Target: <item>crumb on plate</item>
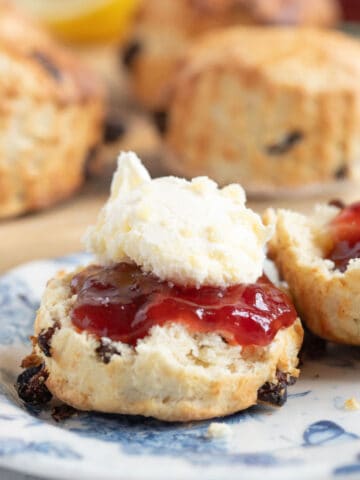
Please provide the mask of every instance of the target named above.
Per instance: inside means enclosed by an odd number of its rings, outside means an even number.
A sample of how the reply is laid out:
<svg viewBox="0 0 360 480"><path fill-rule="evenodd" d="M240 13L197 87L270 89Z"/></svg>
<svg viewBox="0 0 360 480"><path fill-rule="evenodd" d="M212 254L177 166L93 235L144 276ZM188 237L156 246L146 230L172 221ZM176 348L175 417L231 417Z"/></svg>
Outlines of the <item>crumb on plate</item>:
<svg viewBox="0 0 360 480"><path fill-rule="evenodd" d="M231 427L226 424L217 422L212 422L209 426L206 434L207 438L213 439L214 438L223 438L231 436L233 432L232 431Z"/></svg>
<svg viewBox="0 0 360 480"><path fill-rule="evenodd" d="M360 410L360 402L354 397L350 397L352 398L348 398L344 403L344 408L349 411L351 411Z"/></svg>

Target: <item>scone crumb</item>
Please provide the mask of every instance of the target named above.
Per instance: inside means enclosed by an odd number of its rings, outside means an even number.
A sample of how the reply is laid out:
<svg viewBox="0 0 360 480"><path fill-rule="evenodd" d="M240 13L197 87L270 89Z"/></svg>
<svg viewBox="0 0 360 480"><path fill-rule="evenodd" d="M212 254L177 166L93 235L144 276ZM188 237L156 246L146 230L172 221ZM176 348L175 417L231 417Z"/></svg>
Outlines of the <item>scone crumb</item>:
<svg viewBox="0 0 360 480"><path fill-rule="evenodd" d="M344 408L349 411L351 411L360 410L360 403L355 397L351 397L344 402Z"/></svg>
<svg viewBox="0 0 360 480"><path fill-rule="evenodd" d="M212 422L209 426L206 434L207 438L213 439L216 438L222 438L229 437L233 434L231 427L226 424L217 422Z"/></svg>

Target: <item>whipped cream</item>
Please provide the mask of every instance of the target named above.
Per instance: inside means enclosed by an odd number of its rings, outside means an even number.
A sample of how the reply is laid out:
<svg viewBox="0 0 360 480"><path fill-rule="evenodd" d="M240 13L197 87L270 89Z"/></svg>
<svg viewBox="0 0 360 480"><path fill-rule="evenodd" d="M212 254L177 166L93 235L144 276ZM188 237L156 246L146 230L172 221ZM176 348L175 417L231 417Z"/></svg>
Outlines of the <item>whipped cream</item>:
<svg viewBox="0 0 360 480"><path fill-rule="evenodd" d="M117 262L134 262L145 272L151 272L161 279L184 285L202 286L200 285L228 286L232 284L255 282L262 273L265 256L264 247L272 232L271 228L263 225L260 216L245 206L246 196L241 185L233 184L220 189L215 182L206 177L198 177L188 181L174 176L151 179L148 172L134 153L121 153L118 162L118 167L112 182L110 197L100 213L96 225L88 229L84 239L87 249L96 254L98 261L106 264Z"/></svg>

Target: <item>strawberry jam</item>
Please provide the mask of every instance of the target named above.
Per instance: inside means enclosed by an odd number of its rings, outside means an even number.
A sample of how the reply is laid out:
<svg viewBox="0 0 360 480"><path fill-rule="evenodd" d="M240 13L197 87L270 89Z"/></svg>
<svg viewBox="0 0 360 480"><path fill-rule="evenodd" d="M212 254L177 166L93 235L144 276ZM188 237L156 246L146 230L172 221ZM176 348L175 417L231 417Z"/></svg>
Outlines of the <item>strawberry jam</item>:
<svg viewBox="0 0 360 480"><path fill-rule="evenodd" d="M351 259L360 258L360 202L358 202L342 209L342 211L330 222L330 231L334 241L333 246L327 257L335 263L336 268L342 272L346 271L348 264Z"/></svg>
<svg viewBox="0 0 360 480"><path fill-rule="evenodd" d="M138 339L145 337L152 326L165 324L170 321L182 323L190 332L215 332L221 335L228 343L246 345L252 344L264 346L270 343L279 329L290 326L296 320L297 314L289 298L269 281L264 275L255 284L241 284L223 288L205 286L198 289L182 287L161 281L152 275L142 273L140 269L132 265L122 263L111 267L91 266L74 276L71 284L72 290L77 296L72 313L72 322L81 331L85 330L100 337L105 336L113 340L135 345Z"/></svg>

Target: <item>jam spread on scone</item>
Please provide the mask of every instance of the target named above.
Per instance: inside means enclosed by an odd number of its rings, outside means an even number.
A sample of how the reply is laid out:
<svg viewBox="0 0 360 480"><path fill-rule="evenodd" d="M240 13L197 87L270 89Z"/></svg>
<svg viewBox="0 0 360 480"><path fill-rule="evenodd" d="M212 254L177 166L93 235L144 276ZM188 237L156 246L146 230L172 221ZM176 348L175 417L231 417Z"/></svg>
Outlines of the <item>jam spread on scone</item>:
<svg viewBox="0 0 360 480"><path fill-rule="evenodd" d="M171 320L185 325L189 331L201 333L215 332L221 335L227 343L232 344L265 346L271 342L280 328L290 327L298 316L288 296L277 288L263 275L255 283L234 285L224 288L209 286L187 288L163 281L150 274L145 274L135 265L121 263L114 266L90 266L73 277L71 284L72 290L77 297L72 313L72 322L80 331L85 330L102 337L108 337L114 340L134 345L148 334L150 328L155 325L164 325Z"/></svg>
<svg viewBox="0 0 360 480"><path fill-rule="evenodd" d="M340 213L334 218L330 224L330 230L334 243L330 252L328 253L327 258L333 261L337 269L342 272L345 272L351 259L360 258L360 202L357 202L342 209Z"/></svg>

